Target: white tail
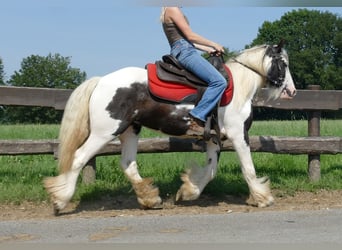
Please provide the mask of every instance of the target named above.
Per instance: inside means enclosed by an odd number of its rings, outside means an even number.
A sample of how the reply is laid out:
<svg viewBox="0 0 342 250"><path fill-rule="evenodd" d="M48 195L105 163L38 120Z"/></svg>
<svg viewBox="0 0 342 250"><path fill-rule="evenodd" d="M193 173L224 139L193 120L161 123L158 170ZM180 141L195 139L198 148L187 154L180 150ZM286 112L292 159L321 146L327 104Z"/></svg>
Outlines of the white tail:
<svg viewBox="0 0 342 250"><path fill-rule="evenodd" d="M76 150L82 145L89 135L89 100L94 89L101 78L102 77L94 77L88 80L87 80L77 87L72 93L66 105L63 116L60 130L59 137L60 142L58 152L58 163L60 174L61 174L67 171L71 168L72 163Z"/></svg>

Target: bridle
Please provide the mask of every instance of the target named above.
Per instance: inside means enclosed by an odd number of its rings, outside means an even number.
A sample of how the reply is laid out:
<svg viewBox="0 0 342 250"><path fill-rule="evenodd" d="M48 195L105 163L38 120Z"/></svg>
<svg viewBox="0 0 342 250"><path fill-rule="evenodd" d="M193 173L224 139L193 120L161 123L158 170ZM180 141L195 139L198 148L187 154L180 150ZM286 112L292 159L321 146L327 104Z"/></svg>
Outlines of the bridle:
<svg viewBox="0 0 342 250"><path fill-rule="evenodd" d="M265 79L273 85L279 88L280 87L282 86L285 78L281 76L277 77L277 79L274 79L268 76L261 73L255 69L243 63L235 58L230 59L234 62L239 64L248 69L252 71L260 76ZM275 60L282 60L282 58L278 55L273 55L272 58L272 62ZM279 64L277 63L278 70L280 71ZM286 84L283 89L284 90L286 90ZM272 65L273 67L273 62Z"/></svg>

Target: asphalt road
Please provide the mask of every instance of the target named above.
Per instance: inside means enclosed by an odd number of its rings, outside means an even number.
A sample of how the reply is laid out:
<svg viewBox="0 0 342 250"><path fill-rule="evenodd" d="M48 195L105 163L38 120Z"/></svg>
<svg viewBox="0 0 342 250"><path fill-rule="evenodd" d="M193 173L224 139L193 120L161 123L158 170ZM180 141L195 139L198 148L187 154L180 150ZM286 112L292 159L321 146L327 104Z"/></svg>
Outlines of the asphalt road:
<svg viewBox="0 0 342 250"><path fill-rule="evenodd" d="M54 219L9 221L0 221L0 243L24 242L49 243L102 243L106 242L113 243L278 243L307 243L311 244L322 243L342 244L342 209L333 209L331 210L307 211L295 211L273 212L267 211L247 213L231 213L216 215L202 215L142 216L130 216L103 218L76 218L58 217Z"/></svg>

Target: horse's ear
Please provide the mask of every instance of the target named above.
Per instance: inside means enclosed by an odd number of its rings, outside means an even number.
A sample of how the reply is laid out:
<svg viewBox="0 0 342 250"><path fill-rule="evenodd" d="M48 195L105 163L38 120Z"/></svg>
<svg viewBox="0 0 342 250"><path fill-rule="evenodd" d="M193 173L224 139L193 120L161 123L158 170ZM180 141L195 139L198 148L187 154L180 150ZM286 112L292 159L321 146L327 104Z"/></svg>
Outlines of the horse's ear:
<svg viewBox="0 0 342 250"><path fill-rule="evenodd" d="M276 46L278 54L279 53L280 53L286 41L283 39L281 39L277 46Z"/></svg>

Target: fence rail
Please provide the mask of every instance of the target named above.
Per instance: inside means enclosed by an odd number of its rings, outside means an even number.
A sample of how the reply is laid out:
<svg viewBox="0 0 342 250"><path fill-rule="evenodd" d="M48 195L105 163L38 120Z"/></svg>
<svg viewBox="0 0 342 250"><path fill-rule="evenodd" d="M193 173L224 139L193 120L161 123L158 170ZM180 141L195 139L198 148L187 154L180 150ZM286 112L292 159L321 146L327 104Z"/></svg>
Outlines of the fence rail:
<svg viewBox="0 0 342 250"><path fill-rule="evenodd" d="M250 136L250 147L252 152L265 152L283 154L337 154L342 153L342 137L296 137L274 136ZM167 138L158 138L140 139L138 146L138 153L157 153L180 152L199 152L203 151L205 145L201 141L194 139L184 139L172 137ZM58 158L58 147L59 141L54 139L50 140L44 140L0 140L0 155L20 155L43 154L53 154ZM115 141L110 143L101 150L97 155L113 155L120 154L121 146L120 142ZM232 143L228 140L223 142L222 151L234 151Z"/></svg>
<svg viewBox="0 0 342 250"><path fill-rule="evenodd" d="M281 109L296 110L337 110L342 109L342 91L333 91L327 90L323 91L319 90L298 90L295 98L291 101L278 99L279 100L267 100L267 89L261 89L253 102L253 107L265 107ZM23 87L18 87L0 86L0 105L34 106L51 107L57 110L63 110L72 90L66 89L35 88Z"/></svg>
<svg viewBox="0 0 342 250"><path fill-rule="evenodd" d="M342 153L342 137L326 137L320 136L320 114L322 110L337 110L342 109L342 91L324 91L318 90L316 85L312 85L310 90L298 90L296 98L290 101L286 100L267 100L267 89L262 89L253 101L253 107L266 107L279 109L296 110L304 110L308 112L308 137L303 137L251 136L250 141L251 150L255 152L266 152L282 154L308 154L308 172L311 180L316 180L320 178L320 154L338 154ZM72 90L39 88L16 87L0 86L0 105L31 106L36 106L51 107L57 110L63 110ZM162 138L140 139L138 149L138 153L184 152L203 151L203 146L196 139L182 139L170 137L171 138ZM48 154L54 154L57 158L58 140L0 140L0 155ZM120 153L121 146L119 142L111 142L97 155L111 155ZM230 141L228 140L223 143L222 151L232 151L233 147ZM87 173L94 176L89 179L93 179L95 175L87 168ZM96 169L93 165L91 168ZM91 161L94 164L95 160Z"/></svg>

